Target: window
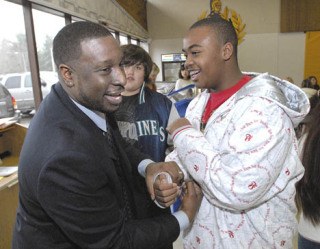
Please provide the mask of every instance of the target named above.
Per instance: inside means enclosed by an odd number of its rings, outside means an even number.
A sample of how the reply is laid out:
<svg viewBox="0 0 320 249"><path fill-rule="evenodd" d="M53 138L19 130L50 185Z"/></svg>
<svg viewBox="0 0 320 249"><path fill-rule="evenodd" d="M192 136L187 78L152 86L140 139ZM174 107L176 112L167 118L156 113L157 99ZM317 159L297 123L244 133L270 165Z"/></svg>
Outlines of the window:
<svg viewBox="0 0 320 249"><path fill-rule="evenodd" d="M149 52L149 46L147 42L140 41L140 46L148 52Z"/></svg>
<svg viewBox="0 0 320 249"><path fill-rule="evenodd" d="M32 83L31 76L30 74L26 74L25 77L24 83L24 87L32 87Z"/></svg>
<svg viewBox="0 0 320 249"><path fill-rule="evenodd" d="M120 45L124 45L128 44L128 40L127 36L125 36L121 34L119 36L120 41Z"/></svg>
<svg viewBox="0 0 320 249"><path fill-rule="evenodd" d="M21 87L20 76L15 75L27 75L24 81L25 87L33 88L32 79L30 75L29 55L33 64L36 55L38 59L41 83L47 83L42 85L41 89L43 97L47 95L50 90L49 86L57 82L57 74L53 59L52 50L52 43L55 36L60 29L64 27L66 23L78 21L87 21L78 17L72 16L68 13L64 13L59 10L50 9L32 2L25 6L27 11L32 11L34 29L35 33L35 39L37 50L37 54L28 54L28 49L25 31L24 12L20 1L13 1L0 0L0 55L0 80L7 81L9 72L11 77L7 84L10 89L14 88ZM112 29L111 33L119 42L121 46L129 43L129 36L116 30ZM30 108L38 107L40 99L38 87L35 91L36 103L34 103L33 91L30 91L31 96L27 98L33 103L29 103ZM50 75L54 75L53 79L48 80L42 77L46 72ZM130 41L133 44L140 44L139 40L135 38ZM18 105L19 110L19 100L15 93L9 92L16 98ZM26 93L24 92L18 98L26 99ZM32 69L36 68L34 64ZM28 31L33 29L27 29Z"/></svg>
<svg viewBox="0 0 320 249"><path fill-rule="evenodd" d="M7 92L5 87L0 85L0 98L5 98L8 94L9 96L9 92Z"/></svg>
<svg viewBox="0 0 320 249"><path fill-rule="evenodd" d="M63 17L51 14L41 11L33 9L33 15L37 48L38 62L39 60L40 77L42 71L48 72L48 74L53 73L51 74L56 74L56 69L53 58L52 51L52 46L53 40L56 34L63 28L65 24L65 20ZM43 87L41 88L43 97L49 93L44 91ZM41 83L44 81L41 78Z"/></svg>
<svg viewBox="0 0 320 249"><path fill-rule="evenodd" d="M133 44L137 45L137 40L132 38L131 39L131 44Z"/></svg>
<svg viewBox="0 0 320 249"><path fill-rule="evenodd" d="M85 21L87 20L81 18L72 16L71 18L71 22Z"/></svg>
<svg viewBox="0 0 320 249"><path fill-rule="evenodd" d="M60 29L64 27L65 21L63 17L58 16L41 11L33 9L33 14L35 33L36 40L37 46L37 51L39 63L39 67L40 71L56 71L52 55L52 45L53 39Z"/></svg>
<svg viewBox="0 0 320 249"><path fill-rule="evenodd" d="M5 86L9 89L20 88L20 86L21 76L10 76L5 82Z"/></svg>
<svg viewBox="0 0 320 249"><path fill-rule="evenodd" d="M10 73L20 73L24 72L29 71L29 64L25 31L24 18L22 6L17 4L2 0L0 0L0 55L0 74L2 75Z"/></svg>

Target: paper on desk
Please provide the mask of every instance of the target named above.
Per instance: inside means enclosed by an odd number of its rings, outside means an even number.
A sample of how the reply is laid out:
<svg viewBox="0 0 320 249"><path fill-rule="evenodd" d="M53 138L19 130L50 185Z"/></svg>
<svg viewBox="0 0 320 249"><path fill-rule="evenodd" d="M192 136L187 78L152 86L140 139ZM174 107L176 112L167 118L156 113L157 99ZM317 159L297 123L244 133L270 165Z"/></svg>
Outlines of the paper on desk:
<svg viewBox="0 0 320 249"><path fill-rule="evenodd" d="M9 118L1 118L0 121L0 129L4 129L11 125L18 122L16 121L18 120L13 119L15 118L13 117Z"/></svg>
<svg viewBox="0 0 320 249"><path fill-rule="evenodd" d="M18 168L18 166L1 166L0 169L0 177L3 176L8 176L16 172L17 172Z"/></svg>

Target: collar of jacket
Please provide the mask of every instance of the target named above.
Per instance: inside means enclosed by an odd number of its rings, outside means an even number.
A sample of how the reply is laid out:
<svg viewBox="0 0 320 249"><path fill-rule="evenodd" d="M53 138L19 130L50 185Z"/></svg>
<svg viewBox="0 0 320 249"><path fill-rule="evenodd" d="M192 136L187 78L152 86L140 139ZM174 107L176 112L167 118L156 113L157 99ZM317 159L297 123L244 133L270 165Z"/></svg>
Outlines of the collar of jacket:
<svg viewBox="0 0 320 249"><path fill-rule="evenodd" d="M144 104L145 102L145 83L144 81L140 89L139 96L139 104Z"/></svg>

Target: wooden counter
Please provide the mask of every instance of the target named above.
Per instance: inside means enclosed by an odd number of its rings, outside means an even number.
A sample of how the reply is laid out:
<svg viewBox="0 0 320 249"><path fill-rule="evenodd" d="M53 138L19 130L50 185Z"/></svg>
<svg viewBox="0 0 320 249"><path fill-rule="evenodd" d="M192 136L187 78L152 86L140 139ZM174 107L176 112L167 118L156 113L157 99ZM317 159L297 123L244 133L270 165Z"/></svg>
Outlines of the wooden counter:
<svg viewBox="0 0 320 249"><path fill-rule="evenodd" d="M16 213L16 209L18 204L18 181L17 172L9 176L3 177L0 181L0 249L10 249L11 247L12 233L15 222ZM6 157L2 160L2 166L17 166L19 162L19 156L21 149L27 130L27 128L23 126L18 124L14 124L7 128L0 130L0 153L7 151L11 152L10 156Z"/></svg>

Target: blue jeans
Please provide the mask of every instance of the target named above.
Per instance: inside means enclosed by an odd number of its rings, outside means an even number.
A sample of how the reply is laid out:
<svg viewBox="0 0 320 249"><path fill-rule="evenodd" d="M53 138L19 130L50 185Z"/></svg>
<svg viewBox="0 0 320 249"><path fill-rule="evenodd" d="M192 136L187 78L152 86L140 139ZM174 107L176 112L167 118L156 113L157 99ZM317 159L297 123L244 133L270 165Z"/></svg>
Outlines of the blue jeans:
<svg viewBox="0 0 320 249"><path fill-rule="evenodd" d="M319 243L312 241L309 240L303 237L299 234L298 239L298 248L301 249L320 249L320 243Z"/></svg>

